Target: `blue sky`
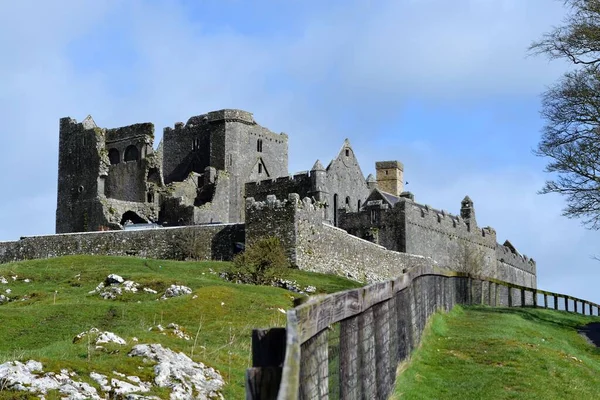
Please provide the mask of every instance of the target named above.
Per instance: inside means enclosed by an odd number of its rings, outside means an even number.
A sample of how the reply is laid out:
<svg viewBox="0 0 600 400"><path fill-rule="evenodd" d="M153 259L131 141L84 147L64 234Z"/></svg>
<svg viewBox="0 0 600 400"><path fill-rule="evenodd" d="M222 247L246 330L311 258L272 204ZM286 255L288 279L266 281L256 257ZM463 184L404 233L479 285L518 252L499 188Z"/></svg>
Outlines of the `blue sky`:
<svg viewBox="0 0 600 400"><path fill-rule="evenodd" d="M457 214L461 199L467 194L474 200L479 224L494 226L501 242L508 238L519 250L538 261L538 286L599 302L600 262L590 259L598 250L599 234L561 216L564 200L557 196L536 194L547 177L543 170L546 161L531 155L540 135L540 93L569 67L565 64L527 56L527 46L565 17L561 0L495 0L265 1L58 0L54 2L22 0L0 4L0 113L1 157L0 240L14 240L26 235L53 233L56 203L58 118L69 116L82 120L90 113L101 127L114 127L141 122L154 122L158 141L162 135L162 128L205 112L225 108L240 108L253 112L258 123L290 136L290 172L309 169L318 157L325 164L335 156L344 139L349 138L359 158L364 174L374 172L374 161L398 159L404 163L408 186L418 201Z"/></svg>

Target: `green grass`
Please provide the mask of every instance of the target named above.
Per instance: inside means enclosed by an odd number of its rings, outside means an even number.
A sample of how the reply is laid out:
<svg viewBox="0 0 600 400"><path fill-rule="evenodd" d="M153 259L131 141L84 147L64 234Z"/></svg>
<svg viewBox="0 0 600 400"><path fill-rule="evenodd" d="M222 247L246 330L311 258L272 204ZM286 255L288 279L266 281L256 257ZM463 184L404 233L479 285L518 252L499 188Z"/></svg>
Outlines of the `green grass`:
<svg viewBox="0 0 600 400"><path fill-rule="evenodd" d="M599 322L600 318L532 308L517 309L478 307L456 308L449 313L434 315L427 329L421 346L414 352L410 361L401 368L392 399L598 399L600 385L600 350L577 333L577 328L590 322Z"/></svg>
<svg viewBox="0 0 600 400"><path fill-rule="evenodd" d="M137 358L126 357L134 343L131 339L136 336L140 343L159 343L176 351L181 351L199 361L218 370L227 382L223 392L226 399L244 398L244 373L250 365L251 329L285 325L285 316L278 308L289 309L298 295L282 289L262 286L238 285L224 281L209 270L220 272L229 264L217 262L183 262L160 260L149 260L125 257L71 256L53 259L29 261L0 265L0 277L19 276L18 280L0 286L0 294L10 287L10 297L30 299L0 305L0 362L35 359L43 363L45 371L56 371L66 368L76 371L82 379L98 387L89 377L89 372L94 371L111 376L113 370L151 380L152 369ZM157 295L141 293L128 294L116 300L105 300L96 295L88 295L110 272L159 291ZM92 327L112 331L129 342L114 354L88 349L87 340L74 344L73 339L77 334ZM289 277L304 286L313 284L321 294L363 286L362 284L338 277L293 270ZM147 330L158 323L165 326L171 323L179 324L193 340L189 341ZM156 301L170 284L183 284L193 289L192 295ZM26 394L0 391L0 399L29 398ZM167 392L158 390L153 393L166 398ZM22 281L26 278L31 279L30 284Z"/></svg>

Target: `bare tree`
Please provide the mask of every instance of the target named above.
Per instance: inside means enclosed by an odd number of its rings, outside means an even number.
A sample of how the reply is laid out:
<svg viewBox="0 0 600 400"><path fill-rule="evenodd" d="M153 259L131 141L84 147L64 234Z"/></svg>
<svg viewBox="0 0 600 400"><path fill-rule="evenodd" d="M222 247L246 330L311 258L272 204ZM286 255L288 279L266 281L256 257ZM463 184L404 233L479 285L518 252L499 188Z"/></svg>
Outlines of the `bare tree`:
<svg viewBox="0 0 600 400"><path fill-rule="evenodd" d="M542 109L541 114L545 121L541 139L535 152L538 156L551 158L545 171L554 174L555 178L546 182L540 193L557 193L566 196L567 205L562 214L570 218L581 218L587 227L593 229L600 229L600 30L600 0L565 0L564 2L569 12L562 25L545 34L540 41L533 43L528 50L535 55L544 55L551 59L563 59L573 64L574 70L566 73L542 95Z"/></svg>

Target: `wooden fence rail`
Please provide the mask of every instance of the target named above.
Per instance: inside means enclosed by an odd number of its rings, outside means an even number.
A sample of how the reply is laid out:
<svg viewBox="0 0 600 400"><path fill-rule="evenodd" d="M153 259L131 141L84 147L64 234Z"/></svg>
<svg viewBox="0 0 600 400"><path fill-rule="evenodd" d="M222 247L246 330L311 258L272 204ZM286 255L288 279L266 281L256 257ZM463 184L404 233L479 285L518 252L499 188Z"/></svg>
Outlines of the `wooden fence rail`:
<svg viewBox="0 0 600 400"><path fill-rule="evenodd" d="M540 307L599 316L600 308L598 304L561 294L510 284L506 282L424 266L414 268L393 280L371 284L362 288L310 298L307 302L287 311L287 327L252 331L253 366L246 373L246 396L247 400L387 399L393 388L398 364L409 357L410 353L420 342L423 330L430 316L438 310L450 311L456 304L480 304L502 307Z"/></svg>

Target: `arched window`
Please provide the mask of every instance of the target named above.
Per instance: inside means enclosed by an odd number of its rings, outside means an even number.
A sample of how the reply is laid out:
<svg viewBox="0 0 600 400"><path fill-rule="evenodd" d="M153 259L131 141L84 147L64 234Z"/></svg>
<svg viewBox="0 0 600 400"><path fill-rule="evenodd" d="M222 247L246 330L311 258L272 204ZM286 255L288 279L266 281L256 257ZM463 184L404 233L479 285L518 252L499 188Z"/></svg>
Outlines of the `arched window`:
<svg viewBox="0 0 600 400"><path fill-rule="evenodd" d="M350 198L348 195L345 200L346 206L348 206L349 208L350 204Z"/></svg>
<svg viewBox="0 0 600 400"><path fill-rule="evenodd" d="M139 159L139 153L137 147L133 145L131 145L126 148L124 160L125 162L136 161Z"/></svg>
<svg viewBox="0 0 600 400"><path fill-rule="evenodd" d="M108 153L109 160L111 165L115 165L120 163L120 154L118 150L114 148L111 148Z"/></svg>
<svg viewBox="0 0 600 400"><path fill-rule="evenodd" d="M361 200L358 200L357 207L357 211L360 211L361 207Z"/></svg>
<svg viewBox="0 0 600 400"><path fill-rule="evenodd" d="M257 142L257 152L262 152L263 150L263 141L262 139L258 139Z"/></svg>

